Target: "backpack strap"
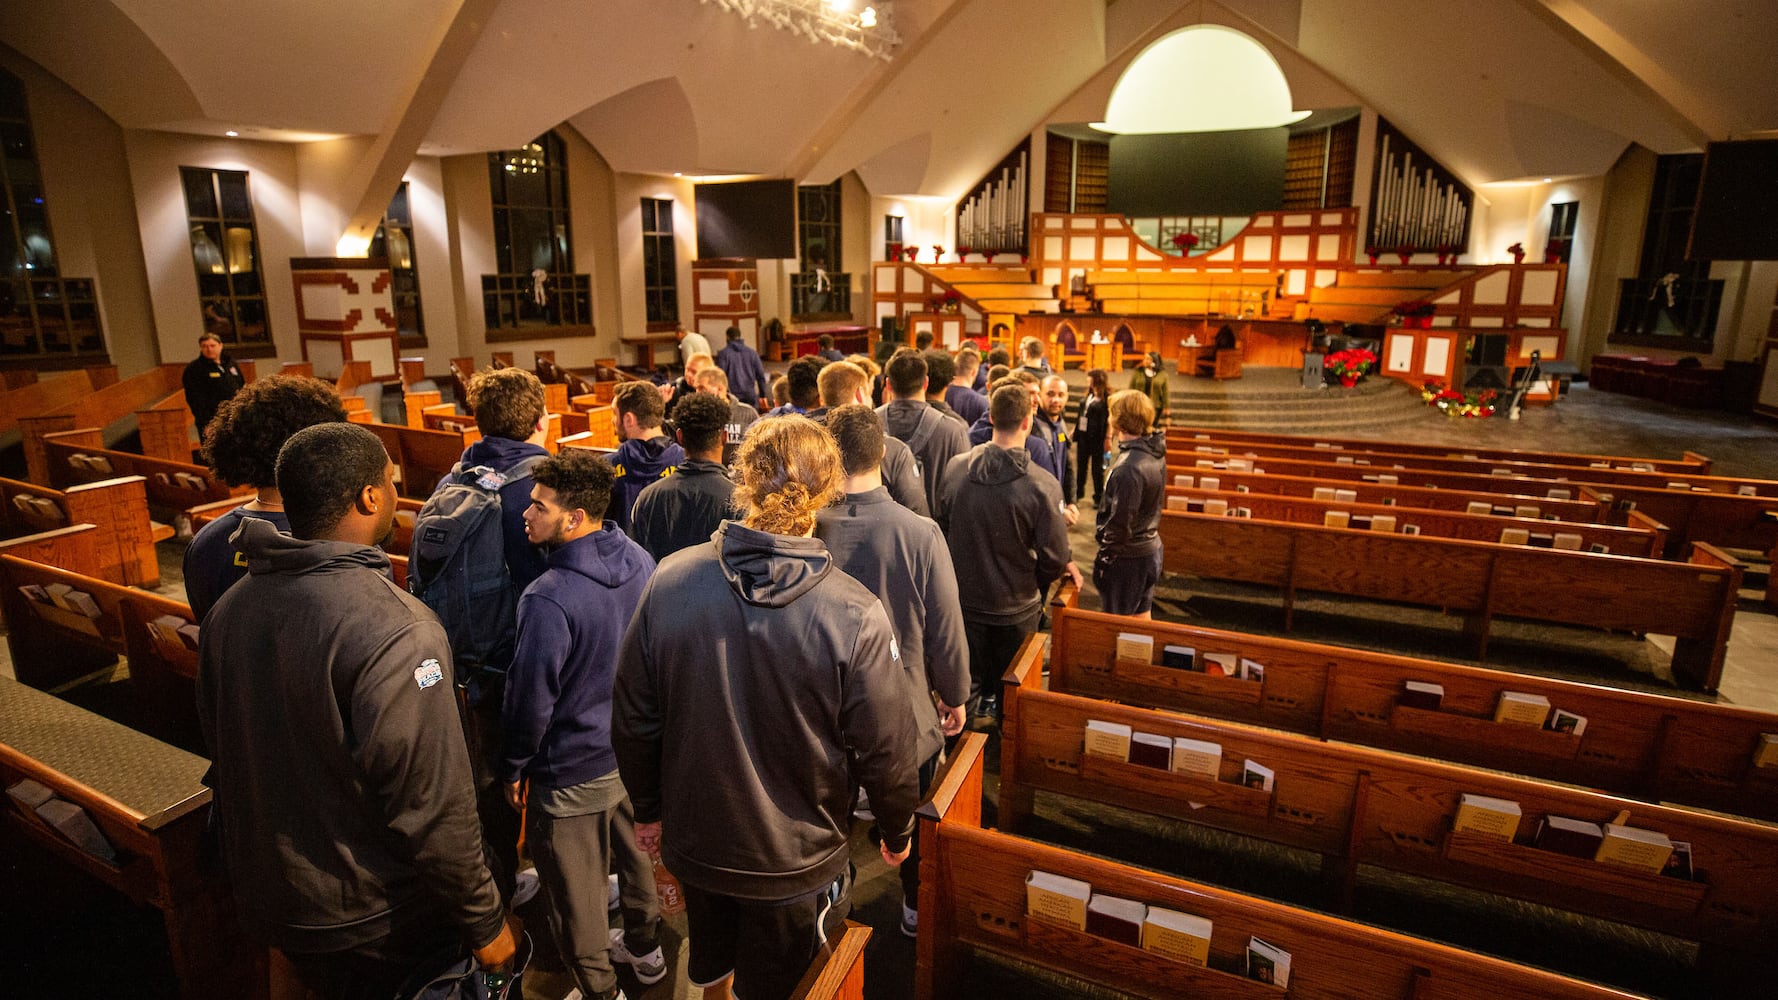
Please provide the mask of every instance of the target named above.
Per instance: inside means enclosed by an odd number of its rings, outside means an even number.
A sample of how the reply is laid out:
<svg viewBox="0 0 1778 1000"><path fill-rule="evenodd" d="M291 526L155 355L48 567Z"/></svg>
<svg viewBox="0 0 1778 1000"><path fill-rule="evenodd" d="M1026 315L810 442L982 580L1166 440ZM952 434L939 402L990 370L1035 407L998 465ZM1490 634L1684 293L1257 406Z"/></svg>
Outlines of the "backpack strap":
<svg viewBox="0 0 1778 1000"><path fill-rule="evenodd" d="M935 409L928 405L922 414L919 422L914 431L906 442L911 451L920 452L926 443L937 430L940 423L946 418Z"/></svg>

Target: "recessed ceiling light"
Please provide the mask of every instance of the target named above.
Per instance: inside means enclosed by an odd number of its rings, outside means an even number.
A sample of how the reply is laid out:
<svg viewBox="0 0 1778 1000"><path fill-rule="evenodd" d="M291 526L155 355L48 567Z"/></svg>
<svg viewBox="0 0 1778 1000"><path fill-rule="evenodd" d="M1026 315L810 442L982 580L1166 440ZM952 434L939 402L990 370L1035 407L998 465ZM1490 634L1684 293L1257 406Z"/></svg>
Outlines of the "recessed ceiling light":
<svg viewBox="0 0 1778 1000"><path fill-rule="evenodd" d="M1542 183L1551 183L1553 178L1546 177L1542 179Z"/></svg>
<svg viewBox="0 0 1778 1000"><path fill-rule="evenodd" d="M230 137L239 137L239 132L233 129L225 131L225 136Z"/></svg>
<svg viewBox="0 0 1778 1000"><path fill-rule="evenodd" d="M680 172L674 172L673 177L682 177L684 173Z"/></svg>

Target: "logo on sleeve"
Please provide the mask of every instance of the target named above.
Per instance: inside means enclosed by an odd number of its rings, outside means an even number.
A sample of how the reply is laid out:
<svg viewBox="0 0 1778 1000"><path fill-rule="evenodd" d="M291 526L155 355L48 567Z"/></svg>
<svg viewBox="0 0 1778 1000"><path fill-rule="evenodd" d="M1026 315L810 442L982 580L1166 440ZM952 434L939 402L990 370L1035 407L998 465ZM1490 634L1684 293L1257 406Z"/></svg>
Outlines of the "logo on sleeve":
<svg viewBox="0 0 1778 1000"><path fill-rule="evenodd" d="M443 679L443 673L441 665L436 658L427 658L414 671L414 678L419 688L423 690L436 684Z"/></svg>
<svg viewBox="0 0 1778 1000"><path fill-rule="evenodd" d="M896 640L891 638L889 645L889 650L893 661L899 661L899 649Z"/></svg>

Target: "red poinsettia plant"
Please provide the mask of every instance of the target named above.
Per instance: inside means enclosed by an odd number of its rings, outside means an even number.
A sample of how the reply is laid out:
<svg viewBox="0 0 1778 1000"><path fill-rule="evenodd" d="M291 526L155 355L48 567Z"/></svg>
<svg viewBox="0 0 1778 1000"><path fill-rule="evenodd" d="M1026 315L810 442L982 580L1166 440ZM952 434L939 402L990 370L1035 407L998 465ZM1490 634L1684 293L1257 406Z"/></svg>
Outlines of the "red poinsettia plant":
<svg viewBox="0 0 1778 1000"><path fill-rule="evenodd" d="M965 246L959 246L956 250L957 258L959 263L963 263L972 251L972 248Z"/></svg>
<svg viewBox="0 0 1778 1000"><path fill-rule="evenodd" d="M933 255L933 261L935 265L940 262L944 253L944 249L942 245L932 245Z"/></svg>
<svg viewBox="0 0 1778 1000"><path fill-rule="evenodd" d="M1521 242L1516 242L1507 248L1507 252L1513 256L1515 263L1521 263L1525 255L1525 250Z"/></svg>
<svg viewBox="0 0 1778 1000"><path fill-rule="evenodd" d="M1402 264L1406 265L1410 260L1416 249L1411 243L1402 243L1395 248L1395 252L1399 258Z"/></svg>
<svg viewBox="0 0 1778 1000"><path fill-rule="evenodd" d="M908 262L916 262L920 251L919 247L914 245L910 245L905 247L903 251Z"/></svg>
<svg viewBox="0 0 1778 1000"><path fill-rule="evenodd" d="M1187 232L1182 232L1174 235L1171 239L1172 245L1183 255L1187 254L1200 243L1200 239L1195 233Z"/></svg>
<svg viewBox="0 0 1778 1000"><path fill-rule="evenodd" d="M902 243L898 242L893 242L886 245L885 254L886 258L891 261L901 260L904 248Z"/></svg>
<svg viewBox="0 0 1778 1000"><path fill-rule="evenodd" d="M1324 360L1324 367L1342 378L1361 378L1370 371L1377 361L1377 357L1372 351L1361 348L1352 348L1328 354Z"/></svg>
<svg viewBox="0 0 1778 1000"><path fill-rule="evenodd" d="M1450 417L1481 418L1492 417L1496 412L1495 402L1499 396L1496 390L1488 389L1467 393L1448 387L1442 382L1432 381L1423 384L1421 394L1423 401Z"/></svg>
<svg viewBox="0 0 1778 1000"><path fill-rule="evenodd" d="M1394 314L1403 317L1428 317L1434 315L1436 311L1436 307L1432 302L1421 299L1419 300L1406 300L1396 304L1393 308Z"/></svg>
<svg viewBox="0 0 1778 1000"><path fill-rule="evenodd" d="M947 311L955 311L960 305L962 298L961 293L955 289L949 289L943 293L941 302Z"/></svg>

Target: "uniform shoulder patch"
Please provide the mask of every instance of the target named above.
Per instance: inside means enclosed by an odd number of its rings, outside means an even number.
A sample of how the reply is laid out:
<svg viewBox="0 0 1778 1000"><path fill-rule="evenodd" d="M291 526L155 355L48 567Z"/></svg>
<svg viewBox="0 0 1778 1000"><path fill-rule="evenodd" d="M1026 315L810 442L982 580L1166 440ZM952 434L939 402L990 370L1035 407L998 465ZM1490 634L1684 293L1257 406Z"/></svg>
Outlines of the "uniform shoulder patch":
<svg viewBox="0 0 1778 1000"><path fill-rule="evenodd" d="M442 666L436 658L427 658L414 671L414 678L417 685L422 690L430 687L440 682L443 678Z"/></svg>
<svg viewBox="0 0 1778 1000"><path fill-rule="evenodd" d="M893 661L899 661L899 649L896 639L890 638L889 649Z"/></svg>

